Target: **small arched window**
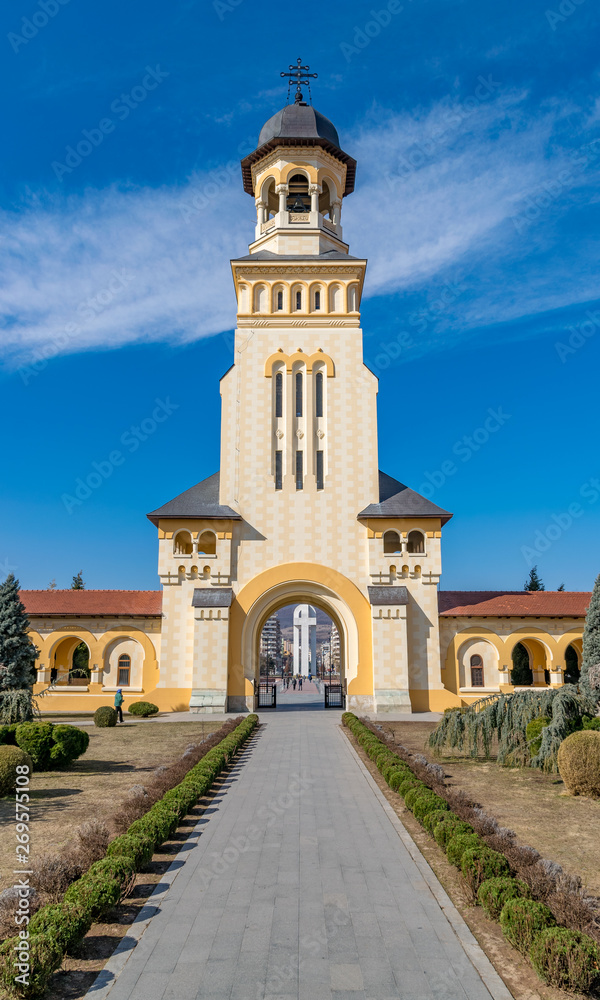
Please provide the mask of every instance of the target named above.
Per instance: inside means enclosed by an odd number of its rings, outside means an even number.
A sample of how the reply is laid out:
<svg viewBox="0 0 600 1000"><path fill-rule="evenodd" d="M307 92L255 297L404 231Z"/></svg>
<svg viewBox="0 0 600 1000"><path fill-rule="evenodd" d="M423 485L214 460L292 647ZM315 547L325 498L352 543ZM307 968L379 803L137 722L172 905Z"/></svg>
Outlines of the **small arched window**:
<svg viewBox="0 0 600 1000"><path fill-rule="evenodd" d="M316 373L315 380L315 394L316 416L318 418L324 416L323 397L323 373L320 371Z"/></svg>
<svg viewBox="0 0 600 1000"><path fill-rule="evenodd" d="M213 531L204 531L200 536L198 544L198 553L208 555L216 555L216 537Z"/></svg>
<svg viewBox="0 0 600 1000"><path fill-rule="evenodd" d="M482 658L479 654L475 654L470 657L471 677L471 687L483 687L484 683L483 662Z"/></svg>
<svg viewBox="0 0 600 1000"><path fill-rule="evenodd" d="M289 182L289 193L287 199L287 206L289 212L296 213L304 213L310 211L310 197L308 187L308 178L300 173L292 176Z"/></svg>
<svg viewBox="0 0 600 1000"><path fill-rule="evenodd" d="M174 542L174 555L191 555L193 551L192 539L190 533L186 531L179 531L175 537Z"/></svg>
<svg viewBox="0 0 600 1000"><path fill-rule="evenodd" d="M393 530L384 532L383 541L384 554L395 554L401 552L401 543L399 533Z"/></svg>
<svg viewBox="0 0 600 1000"><path fill-rule="evenodd" d="M302 308L302 293L300 290L296 291L296 310L301 310Z"/></svg>
<svg viewBox="0 0 600 1000"><path fill-rule="evenodd" d="M301 372L297 372L295 378L295 411L296 417L303 417L303 376Z"/></svg>
<svg viewBox="0 0 600 1000"><path fill-rule="evenodd" d="M118 673L117 682L119 686L129 686L130 682L131 657L127 654L121 654L118 659Z"/></svg>
<svg viewBox="0 0 600 1000"><path fill-rule="evenodd" d="M316 290L315 292L314 305L315 310L320 310L321 308L321 294L320 290Z"/></svg>
<svg viewBox="0 0 600 1000"><path fill-rule="evenodd" d="M414 530L408 533L407 548L408 553L417 554L423 554L425 551L423 534L420 531Z"/></svg>
<svg viewBox="0 0 600 1000"><path fill-rule="evenodd" d="M277 310L283 310L283 292L284 291L280 290L277 293Z"/></svg>
<svg viewBox="0 0 600 1000"><path fill-rule="evenodd" d="M283 376L282 372L277 372L275 378L275 417L280 419L283 415Z"/></svg>

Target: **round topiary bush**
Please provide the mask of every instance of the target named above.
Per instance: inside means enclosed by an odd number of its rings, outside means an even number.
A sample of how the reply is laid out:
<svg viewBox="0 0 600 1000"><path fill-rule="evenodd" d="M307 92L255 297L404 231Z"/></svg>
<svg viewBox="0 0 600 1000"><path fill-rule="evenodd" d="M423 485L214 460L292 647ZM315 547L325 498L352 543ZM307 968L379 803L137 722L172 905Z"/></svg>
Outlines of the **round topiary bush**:
<svg viewBox="0 0 600 1000"><path fill-rule="evenodd" d="M435 830L438 824L444 820L448 815L448 809L437 808L432 811L427 812L423 820L423 825L426 830L431 836L435 836Z"/></svg>
<svg viewBox="0 0 600 1000"><path fill-rule="evenodd" d="M148 702L142 701L137 702L130 703L128 710L130 714L146 718L147 717L157 714L159 710L158 706Z"/></svg>
<svg viewBox="0 0 600 1000"><path fill-rule="evenodd" d="M481 847L468 848L463 854L461 860L461 872L475 897L480 885L487 879L498 877L509 876L510 870L508 862L504 855L487 847L484 843Z"/></svg>
<svg viewBox="0 0 600 1000"><path fill-rule="evenodd" d="M600 977L600 946L585 934L562 927L552 927L541 931L534 940L530 950L530 958L539 977L546 983L568 991L583 993L589 992L594 984Z"/></svg>
<svg viewBox="0 0 600 1000"><path fill-rule="evenodd" d="M52 766L57 767L66 765L77 759L87 750L89 743L89 734L74 726L61 724L54 726L52 734L53 743L50 755Z"/></svg>
<svg viewBox="0 0 600 1000"><path fill-rule="evenodd" d="M413 804L412 811L416 819L423 825L428 814L436 811L448 809L447 802L433 792L426 793L424 792L417 796Z"/></svg>
<svg viewBox="0 0 600 1000"><path fill-rule="evenodd" d="M117 712L110 706L101 706L94 714L94 725L97 727L115 727L117 723Z"/></svg>
<svg viewBox="0 0 600 1000"><path fill-rule="evenodd" d="M584 730L570 734L560 745L558 752L558 769L568 791L573 795L582 794L595 797L600 797L600 732L593 730Z"/></svg>
<svg viewBox="0 0 600 1000"><path fill-rule="evenodd" d="M462 820L455 814L450 812L434 827L434 837L438 845L445 851L450 840L456 833L467 833L472 834L475 832L469 824Z"/></svg>
<svg viewBox="0 0 600 1000"><path fill-rule="evenodd" d="M18 725L15 732L16 744L30 756L36 771L47 770L50 766L50 760L53 741L52 735L54 727L51 723L25 722Z"/></svg>
<svg viewBox="0 0 600 1000"><path fill-rule="evenodd" d="M518 879L507 877L492 877L485 880L480 884L477 895L478 901L490 919L498 920L505 902L510 899L521 898L528 898L529 890L526 884Z"/></svg>
<svg viewBox="0 0 600 1000"><path fill-rule="evenodd" d="M503 932L508 941L523 954L527 954L539 933L547 928L556 926L556 922L549 908L543 904L530 899L517 898L506 900L500 915L500 924Z"/></svg>
<svg viewBox="0 0 600 1000"><path fill-rule="evenodd" d="M477 848L482 846L483 842L479 836L475 833L464 833L456 832L449 840L446 848L446 852L449 862L457 867L460 867L462 859L464 853L471 848Z"/></svg>
<svg viewBox="0 0 600 1000"><path fill-rule="evenodd" d="M16 745L16 736L15 736L17 724L12 724L8 725L0 725L0 745Z"/></svg>
<svg viewBox="0 0 600 1000"><path fill-rule="evenodd" d="M0 747L0 796L14 795L16 787L17 767L21 767L25 766L29 767L29 777L33 772L33 763L31 757L24 751L18 747L10 745L4 745ZM19 772L22 774L26 772Z"/></svg>
<svg viewBox="0 0 600 1000"><path fill-rule="evenodd" d="M397 789L399 793L402 797L405 797L408 791L413 788L418 787L426 787L418 779L413 776L408 776L401 781Z"/></svg>

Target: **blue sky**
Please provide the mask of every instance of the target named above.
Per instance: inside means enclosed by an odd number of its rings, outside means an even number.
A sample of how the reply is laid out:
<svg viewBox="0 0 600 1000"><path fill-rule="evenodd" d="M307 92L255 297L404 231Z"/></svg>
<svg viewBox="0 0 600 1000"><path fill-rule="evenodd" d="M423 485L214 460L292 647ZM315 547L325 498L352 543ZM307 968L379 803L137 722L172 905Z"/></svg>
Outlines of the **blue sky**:
<svg viewBox="0 0 600 1000"><path fill-rule="evenodd" d="M253 203L242 191L238 161L255 143L260 127L287 99L279 73L300 54L320 76L313 86L314 105L336 123L345 149L358 159L357 190L344 204L344 232L354 254L370 258L363 311L366 360L379 376L380 467L456 514L444 532L444 589L520 589L533 561L548 588L590 589L599 570L600 472L597 407L600 340L599 252L600 78L597 63L598 14L590 0L511 0L500 5L420 0L326 5L310 0L299 8L246 0L90 4L89 0L17 0L2 12L3 146L0 185L0 347L5 420L0 575L13 568L24 587L67 586L80 568L89 588L157 588L155 534L144 514L219 467L219 378L231 362L234 301L228 258L244 254L253 233ZM63 497L95 471L99 482L80 503L71 506Z"/></svg>

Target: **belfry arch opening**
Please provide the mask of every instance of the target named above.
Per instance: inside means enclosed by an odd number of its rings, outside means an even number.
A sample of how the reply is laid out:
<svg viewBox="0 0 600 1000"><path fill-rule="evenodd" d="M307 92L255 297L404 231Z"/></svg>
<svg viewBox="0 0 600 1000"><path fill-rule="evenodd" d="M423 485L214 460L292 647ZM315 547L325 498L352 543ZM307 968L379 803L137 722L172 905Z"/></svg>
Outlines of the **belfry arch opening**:
<svg viewBox="0 0 600 1000"><path fill-rule="evenodd" d="M55 648L51 658L50 671L50 680L52 685L80 687L87 687L91 675L90 660L90 651L87 643L77 636L68 636L61 640Z"/></svg>

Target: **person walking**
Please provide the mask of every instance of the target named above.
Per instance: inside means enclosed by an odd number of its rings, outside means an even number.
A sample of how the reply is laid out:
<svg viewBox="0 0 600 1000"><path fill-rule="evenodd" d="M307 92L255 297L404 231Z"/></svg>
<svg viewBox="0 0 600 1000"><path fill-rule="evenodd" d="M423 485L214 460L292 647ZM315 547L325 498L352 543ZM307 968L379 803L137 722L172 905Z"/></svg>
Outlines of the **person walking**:
<svg viewBox="0 0 600 1000"><path fill-rule="evenodd" d="M298 681L299 689L301 692L302 688L302 685L303 679L302 675L300 675Z"/></svg>
<svg viewBox="0 0 600 1000"><path fill-rule="evenodd" d="M122 707L124 700L122 689L119 688L115 695L114 702L114 706L117 713L117 718L120 723L124 722Z"/></svg>
<svg viewBox="0 0 600 1000"><path fill-rule="evenodd" d="M294 677L292 683L293 689L295 692L297 683L296 677Z"/></svg>

